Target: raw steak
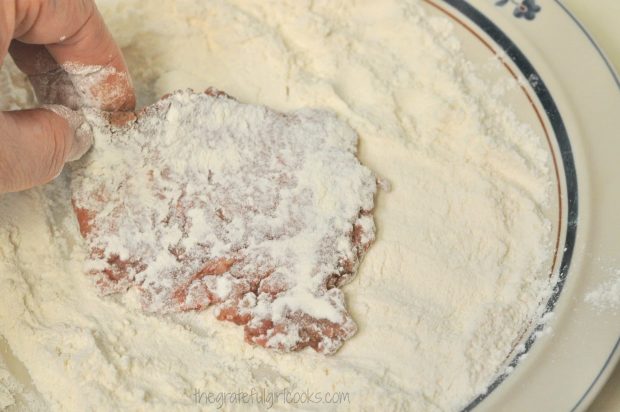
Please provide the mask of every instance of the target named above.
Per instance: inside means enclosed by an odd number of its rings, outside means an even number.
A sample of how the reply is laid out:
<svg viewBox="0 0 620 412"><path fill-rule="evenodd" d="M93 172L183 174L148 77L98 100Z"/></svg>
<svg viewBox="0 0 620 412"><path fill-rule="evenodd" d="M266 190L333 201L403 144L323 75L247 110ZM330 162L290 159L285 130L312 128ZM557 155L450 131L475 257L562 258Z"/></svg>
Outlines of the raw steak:
<svg viewBox="0 0 620 412"><path fill-rule="evenodd" d="M362 256L374 239L373 210L376 176L356 158L357 135L331 113L315 110L301 110L285 114L260 106L243 104L220 92L209 89L205 94L179 90L139 112L111 115L91 110L86 113L96 135L93 151L71 169L73 204L89 253L87 268L103 294L122 292L133 286L139 290L145 311L157 313L200 310L215 304L217 318L245 326L246 341L287 352L310 346L317 351L332 354L356 332L356 325L347 311L341 286L352 277Z"/></svg>

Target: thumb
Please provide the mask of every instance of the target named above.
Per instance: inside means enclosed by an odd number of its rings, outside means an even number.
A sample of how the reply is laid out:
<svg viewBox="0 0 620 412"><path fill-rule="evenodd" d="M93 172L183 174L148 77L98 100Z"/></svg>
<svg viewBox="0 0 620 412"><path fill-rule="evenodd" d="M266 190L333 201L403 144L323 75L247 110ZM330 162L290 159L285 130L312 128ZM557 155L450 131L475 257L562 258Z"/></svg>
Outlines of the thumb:
<svg viewBox="0 0 620 412"><path fill-rule="evenodd" d="M38 109L7 112L0 113L0 193L19 191L46 183L58 176L67 161L75 160L85 153L92 144L92 131L81 115L62 106L48 106Z"/></svg>
<svg viewBox="0 0 620 412"><path fill-rule="evenodd" d="M93 143L93 134L92 129L80 111L74 111L62 105L51 104L49 105L43 105L42 108L49 110L66 120L70 128L73 133L71 142L71 146L65 161L69 162L77 160L80 158L89 150Z"/></svg>

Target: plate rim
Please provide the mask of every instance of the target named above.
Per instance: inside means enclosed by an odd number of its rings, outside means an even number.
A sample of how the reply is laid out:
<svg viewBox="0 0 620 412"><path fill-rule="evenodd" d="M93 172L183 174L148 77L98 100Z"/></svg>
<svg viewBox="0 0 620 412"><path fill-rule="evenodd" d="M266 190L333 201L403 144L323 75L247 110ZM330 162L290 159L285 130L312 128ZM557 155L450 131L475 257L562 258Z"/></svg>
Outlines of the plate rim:
<svg viewBox="0 0 620 412"><path fill-rule="evenodd" d="M528 79L530 86L529 90L533 91L553 132L553 137L549 135L537 109L525 87L521 87L538 115L545 133L547 140L554 139L559 149L559 153L555 153L550 147L556 177L559 173L556 154L560 156L565 186L566 212L563 217L562 183L558 177L559 213L560 229L565 224L565 231L562 246L556 245L556 254L561 249L559 268L552 268L553 289L545 302L541 304L544 308L539 318L544 318L547 314L552 313L564 287L572 260L577 232L579 203L579 192L575 164L570 139L560 111L546 85L538 72L526 56L511 38L483 13L464 0L441 0L441 4L446 4L464 16L492 40L497 49L493 47L457 16L431 0L423 0L428 4L438 9L470 32L497 55L496 49L503 51L524 78ZM547 324L539 323L529 329L522 348L512 355L507 367L509 371L499 372L487 387L485 392L477 395L462 408L462 412L469 412L478 406L504 382L514 368L517 368L522 358L527 355ZM502 57L501 61L512 74L512 69L506 63L506 59ZM557 272L557 277L553 276Z"/></svg>
<svg viewBox="0 0 620 412"><path fill-rule="evenodd" d="M504 31L486 14L466 0L425 0L425 2L437 8L470 31L473 30L441 6L450 5L450 10L454 10L486 35L495 46L494 51L501 50L506 54L525 78L529 80L527 74L520 63L524 61L537 73L527 57ZM582 394L577 393L578 400L569 411L576 411L586 407L602 387L613 366L620 358L620 335L613 344L612 342L610 352L608 352L602 365ZM560 0L553 0L559 8L578 29L578 33L586 39L596 52L616 85L616 89L620 91L620 80L613 66L603 51L581 23ZM475 408L495 390L509 375L502 373L498 373L486 392L478 396L465 407L462 411L469 411ZM549 112L540 95L537 84L529 83L545 112L546 118L554 131L555 139L559 145L557 129L553 126L554 121L549 117ZM535 334L540 328L536 327L527 339L526 350L512 358L509 366L515 366L520 355L527 352L535 341ZM565 266L563 256L560 274L564 278L556 280L562 290L568 273L568 266ZM542 87L549 95L559 118L561 111L555 103L547 87L539 76L536 77ZM559 297L559 293L555 289L547 304L553 307ZM565 129L567 141L570 145L569 132ZM565 157L561 155L563 166L566 166ZM567 229L574 220L569 218ZM509 50L506 50L506 44L506 40L510 45ZM572 165L576 173L574 157ZM501 5L507 2L498 3L494 5ZM494 2L488 0L492 7ZM560 121L563 127L566 122ZM574 223L578 222L575 215ZM524 4L513 1L514 4ZM565 183L570 184L569 178ZM437 7L437 3L443 5ZM515 16L519 17L515 11ZM534 19L531 15L529 19ZM549 312L548 307L545 312Z"/></svg>

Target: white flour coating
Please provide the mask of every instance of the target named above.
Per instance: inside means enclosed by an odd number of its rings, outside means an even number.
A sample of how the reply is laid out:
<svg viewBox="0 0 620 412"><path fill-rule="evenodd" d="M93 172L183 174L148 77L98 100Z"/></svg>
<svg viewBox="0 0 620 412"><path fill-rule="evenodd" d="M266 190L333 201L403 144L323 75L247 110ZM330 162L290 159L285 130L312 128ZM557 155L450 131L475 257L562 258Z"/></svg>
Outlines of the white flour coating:
<svg viewBox="0 0 620 412"><path fill-rule="evenodd" d="M104 294L123 291L132 286L139 289L145 310L156 313L202 309L214 303L219 318L245 325L246 339L270 348L291 351L310 345L320 352L333 353L356 332L356 324L347 312L343 294L338 287L353 278L360 256L374 239L373 205L377 178L356 159L358 136L330 112L306 109L284 114L256 105L244 104L226 96L180 90L148 107L137 119L121 127L111 127L99 111L84 111L94 130L96 145L84 160L72 164L71 183L73 205L80 211L82 229L92 253L87 265Z"/></svg>
<svg viewBox="0 0 620 412"><path fill-rule="evenodd" d="M114 67L93 66L74 63L64 63L61 67L44 73L28 76L36 92L37 98L40 103L51 104L61 103L73 109L84 107L102 107L103 102L118 102L124 100L127 83L131 84L131 79L127 79L126 74L118 72ZM104 84L108 87L101 88L100 84Z"/></svg>
<svg viewBox="0 0 620 412"><path fill-rule="evenodd" d="M125 73L120 73L113 67L107 67L77 64L75 63L64 63L61 68L67 73L82 106L91 107L101 107L101 101L117 101L123 99L126 88L127 77ZM97 86L103 83L109 85L103 91Z"/></svg>
<svg viewBox="0 0 620 412"><path fill-rule="evenodd" d="M377 239L364 260L354 281L342 289L360 331L332 358L309 351L283 355L241 343L241 329L215 320L211 311L159 318L143 314L136 296L101 300L81 270L84 250L69 204L67 181L62 178L46 188L0 197L0 332L27 368L35 385L52 410L190 410L194 390L220 392L260 390L345 391L351 395L343 410L455 410L486 389L547 295L551 229L541 210L547 202L550 184L549 159L543 140L515 118L465 58L446 18L428 17L419 2L402 0L366 1L163 0L158 2L108 0L100 3L103 13L124 50L139 93L140 104L147 104L173 89L217 87L246 102L266 104L280 111L314 106L333 110L360 135L361 161L393 184L391 193L379 196L376 207ZM226 409L249 410L247 406L228 405ZM306 408L333 407L307 404Z"/></svg>
<svg viewBox="0 0 620 412"><path fill-rule="evenodd" d="M611 271L610 278L598 286L593 290L587 293L584 300L600 311L607 310L620 310L620 269L616 268Z"/></svg>
<svg viewBox="0 0 620 412"><path fill-rule="evenodd" d="M92 146L94 139L91 126L79 112L68 109L66 106L53 104L55 105L44 104L41 107L51 111L64 118L68 123L70 127L74 132L74 136L69 153L67 155L66 162L71 162L81 158Z"/></svg>

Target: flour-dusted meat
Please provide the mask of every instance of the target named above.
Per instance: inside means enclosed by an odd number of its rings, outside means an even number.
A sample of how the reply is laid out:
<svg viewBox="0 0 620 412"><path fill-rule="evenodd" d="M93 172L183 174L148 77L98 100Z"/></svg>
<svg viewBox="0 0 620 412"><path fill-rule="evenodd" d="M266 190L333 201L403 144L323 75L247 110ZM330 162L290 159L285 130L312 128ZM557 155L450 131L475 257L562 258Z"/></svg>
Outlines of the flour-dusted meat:
<svg viewBox="0 0 620 412"><path fill-rule="evenodd" d="M90 254L87 268L103 294L125 291L132 286L139 289L145 311L160 313L203 309L213 304L218 318L245 326L246 340L270 348L289 351L309 346L322 353L333 353L356 332L356 325L346 309L344 296L339 287L354 275L361 257L374 239L373 207L376 188L375 175L356 159L357 134L330 113L311 109L282 114L261 106L242 104L220 92L197 93L179 90L135 115L128 114L112 119L94 111L86 113L96 135L93 151L71 169L73 205Z"/></svg>

